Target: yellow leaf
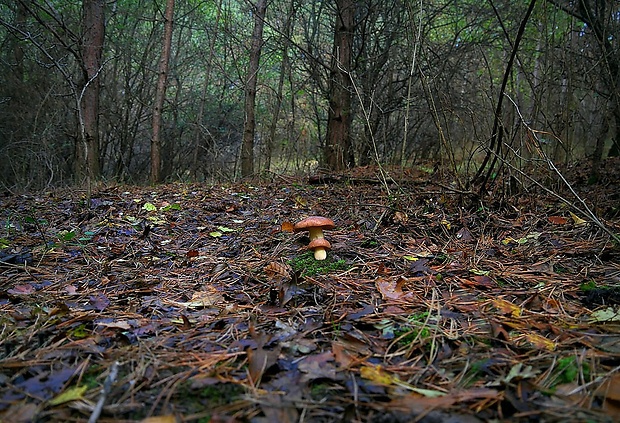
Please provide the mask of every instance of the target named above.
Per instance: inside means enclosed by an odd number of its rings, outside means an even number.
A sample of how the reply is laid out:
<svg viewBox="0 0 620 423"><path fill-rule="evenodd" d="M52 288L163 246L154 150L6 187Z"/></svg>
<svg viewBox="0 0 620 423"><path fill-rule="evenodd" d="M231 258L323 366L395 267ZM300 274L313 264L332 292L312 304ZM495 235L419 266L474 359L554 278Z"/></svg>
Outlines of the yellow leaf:
<svg viewBox="0 0 620 423"><path fill-rule="evenodd" d="M302 196L296 196L294 200L296 204L296 206L305 207L307 207L307 200L301 197Z"/></svg>
<svg viewBox="0 0 620 423"><path fill-rule="evenodd" d="M385 385L392 385L394 382L394 377L388 373L383 369L381 365L376 366L365 366L361 367L360 372L362 378L370 380L378 384Z"/></svg>
<svg viewBox="0 0 620 423"><path fill-rule="evenodd" d="M570 212L571 217L576 225L582 225L587 223L588 222L582 219L572 212Z"/></svg>
<svg viewBox="0 0 620 423"><path fill-rule="evenodd" d="M510 314L514 317L519 317L522 313L522 309L518 306L515 305L508 301L498 298L492 300L493 305L498 309L504 314Z"/></svg>
<svg viewBox="0 0 620 423"><path fill-rule="evenodd" d="M400 380L397 376L389 374L383 369L381 365L377 366L365 366L361 367L360 372L362 377L380 385L396 385L402 388L412 391L429 398L437 398L446 394L440 391L418 388L410 384Z"/></svg>
<svg viewBox="0 0 620 423"><path fill-rule="evenodd" d="M49 405L57 405L65 403L71 401L82 399L84 394L88 389L88 387L84 385L80 386L76 386L68 389L49 401Z"/></svg>
<svg viewBox="0 0 620 423"><path fill-rule="evenodd" d="M525 335L526 340L539 349L544 349L550 351L554 351L556 347L556 343L540 335L534 333L530 333Z"/></svg>

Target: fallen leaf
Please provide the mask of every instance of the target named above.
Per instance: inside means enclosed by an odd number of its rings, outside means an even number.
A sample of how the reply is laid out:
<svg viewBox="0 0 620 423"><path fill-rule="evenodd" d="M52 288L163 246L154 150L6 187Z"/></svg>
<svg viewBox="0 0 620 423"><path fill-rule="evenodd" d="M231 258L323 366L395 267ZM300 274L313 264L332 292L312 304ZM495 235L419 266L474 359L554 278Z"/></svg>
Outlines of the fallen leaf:
<svg viewBox="0 0 620 423"><path fill-rule="evenodd" d="M393 218L394 222L399 224L404 225L406 224L408 220L408 216L407 214L403 212L398 211L394 213L394 217Z"/></svg>
<svg viewBox="0 0 620 423"><path fill-rule="evenodd" d="M549 218L548 216L548 221L553 224L560 225L566 224L568 220L566 217L558 216L550 216Z"/></svg>
<svg viewBox="0 0 620 423"><path fill-rule="evenodd" d="M369 380L377 384L386 386L395 385L417 393L427 398L436 398L445 395L445 393L440 391L421 388L416 387L400 380L397 376L391 374L384 370L380 364L376 366L365 366L361 367L360 372L361 377Z"/></svg>
<svg viewBox="0 0 620 423"><path fill-rule="evenodd" d="M124 330L128 330L131 329L131 325L125 320L120 320L122 321L104 322L96 322L97 326L101 326L109 328L115 328Z"/></svg>
<svg viewBox="0 0 620 423"><path fill-rule="evenodd" d="M536 348L545 350L552 351L556 349L556 345L554 341L548 339L543 336L534 333L530 333L525 335L525 339Z"/></svg>
<svg viewBox="0 0 620 423"><path fill-rule="evenodd" d="M157 207L151 203L149 202L148 202L144 204L142 208L143 209L147 211L156 211L157 209Z"/></svg>
<svg viewBox="0 0 620 423"><path fill-rule="evenodd" d="M13 295L29 295L35 292L36 291L33 285L31 284L21 284L19 285L15 285L12 289L8 289L6 292Z"/></svg>
<svg viewBox="0 0 620 423"><path fill-rule="evenodd" d="M336 363L340 364L340 367L345 369L349 367L355 361L356 357L353 353L349 351L343 343L334 341L331 346L333 355Z"/></svg>
<svg viewBox="0 0 620 423"><path fill-rule="evenodd" d="M312 355L306 357L298 363L298 369L303 373L301 381L309 381L319 379L336 379L336 368L333 362L334 360L334 355L329 351L324 353Z"/></svg>
<svg viewBox="0 0 620 423"><path fill-rule="evenodd" d="M294 226L291 222L287 221L281 223L281 230L285 232L294 232Z"/></svg>
<svg viewBox="0 0 620 423"><path fill-rule="evenodd" d="M265 371L275 364L280 352L279 348L274 350L266 350L261 347L254 349L248 349L246 352L248 359L248 368L249 376L254 386L257 386L261 379Z"/></svg>
<svg viewBox="0 0 620 423"><path fill-rule="evenodd" d="M234 232L237 230L222 226L218 226L217 229L222 232L225 233Z"/></svg>
<svg viewBox="0 0 620 423"><path fill-rule="evenodd" d="M512 366L507 376L501 380L503 383L509 383L516 379L521 379L534 378L541 372L537 370L533 370L532 366L526 366L524 367L523 363L519 362Z"/></svg>
<svg viewBox="0 0 620 423"><path fill-rule="evenodd" d="M607 308L594 311L591 315L591 321L601 322L605 322L620 321L620 310L616 310L612 307L607 307Z"/></svg>
<svg viewBox="0 0 620 423"><path fill-rule="evenodd" d="M89 300L89 304L90 304L88 308L93 308L98 311L102 311L106 309L110 304L110 300L107 297L107 296L102 293L98 293L98 294L90 296Z"/></svg>
<svg viewBox="0 0 620 423"><path fill-rule="evenodd" d="M395 300L402 299L409 294L402 292L402 287L407 280L407 279L403 277L399 277L396 281L383 279L380 278L376 280L375 284L378 290L381 294L384 299L391 299Z"/></svg>
<svg viewBox="0 0 620 423"><path fill-rule="evenodd" d="M366 366L368 365L360 367L360 374L362 378L367 379L375 383L382 385L392 385L394 381L394 377L390 374L385 371L381 365L373 366Z"/></svg>
<svg viewBox="0 0 620 423"><path fill-rule="evenodd" d="M492 304L501 312L504 314L509 314L515 317L519 317L522 313L522 309L518 306L515 305L510 302L500 298L496 298L492 300Z"/></svg>
<svg viewBox="0 0 620 423"><path fill-rule="evenodd" d="M458 231L456 235L457 239L458 239L462 241L469 241L473 240L473 237L470 232L467 228L463 227Z"/></svg>
<svg viewBox="0 0 620 423"><path fill-rule="evenodd" d="M84 385L76 386L68 389L49 401L49 405L57 405L65 403L71 401L82 399L84 394L88 390L88 386Z"/></svg>
<svg viewBox="0 0 620 423"><path fill-rule="evenodd" d="M572 212L570 212L571 217L575 225L580 226L578 225L583 225L587 223L588 222L583 219L582 219Z"/></svg>

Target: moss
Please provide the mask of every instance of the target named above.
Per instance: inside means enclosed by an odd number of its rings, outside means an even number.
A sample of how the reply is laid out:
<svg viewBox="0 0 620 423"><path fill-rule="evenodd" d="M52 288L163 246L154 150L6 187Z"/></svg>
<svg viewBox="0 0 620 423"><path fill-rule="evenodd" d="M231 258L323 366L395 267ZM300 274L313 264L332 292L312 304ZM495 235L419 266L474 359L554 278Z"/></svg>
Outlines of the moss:
<svg viewBox="0 0 620 423"><path fill-rule="evenodd" d="M313 276L321 274L325 274L333 271L346 270L350 268L346 261L341 259L337 260L332 257L329 253L327 259L323 260L315 260L313 252L308 251L288 261L288 264L292 267L294 271L298 273L302 276Z"/></svg>

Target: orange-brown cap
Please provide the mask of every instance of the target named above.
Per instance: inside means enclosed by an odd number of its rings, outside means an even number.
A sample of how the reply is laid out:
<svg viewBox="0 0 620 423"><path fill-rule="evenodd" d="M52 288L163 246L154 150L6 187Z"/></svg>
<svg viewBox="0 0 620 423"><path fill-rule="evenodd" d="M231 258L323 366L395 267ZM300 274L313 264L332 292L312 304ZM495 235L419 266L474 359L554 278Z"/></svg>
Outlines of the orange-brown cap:
<svg viewBox="0 0 620 423"><path fill-rule="evenodd" d="M327 230L329 229L333 229L335 226L334 222L331 219L319 216L310 216L305 219L299 222L294 225L294 231L298 232L306 230L309 230L309 228L319 228Z"/></svg>
<svg viewBox="0 0 620 423"><path fill-rule="evenodd" d="M308 246L308 249L313 250L317 248L322 248L328 250L332 249L331 248L331 244L324 238L319 238L310 242Z"/></svg>

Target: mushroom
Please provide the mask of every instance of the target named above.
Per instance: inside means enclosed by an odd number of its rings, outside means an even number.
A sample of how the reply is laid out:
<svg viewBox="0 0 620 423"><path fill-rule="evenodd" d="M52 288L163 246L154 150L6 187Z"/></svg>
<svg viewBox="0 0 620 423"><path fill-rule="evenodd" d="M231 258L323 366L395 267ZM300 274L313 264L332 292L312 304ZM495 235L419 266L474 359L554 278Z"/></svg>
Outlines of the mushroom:
<svg viewBox="0 0 620 423"><path fill-rule="evenodd" d="M319 216L310 216L294 225L294 232L309 231L310 244L309 249L315 240L324 239L323 230L333 229L335 226L334 222L330 219ZM326 245L315 244L314 255L316 260L324 260L326 257L325 247L330 248L329 241Z"/></svg>
<svg viewBox="0 0 620 423"><path fill-rule="evenodd" d="M327 256L326 250L331 249L331 244L324 238L317 238L309 243L308 248L309 249L314 251L314 256L316 260L325 260Z"/></svg>

